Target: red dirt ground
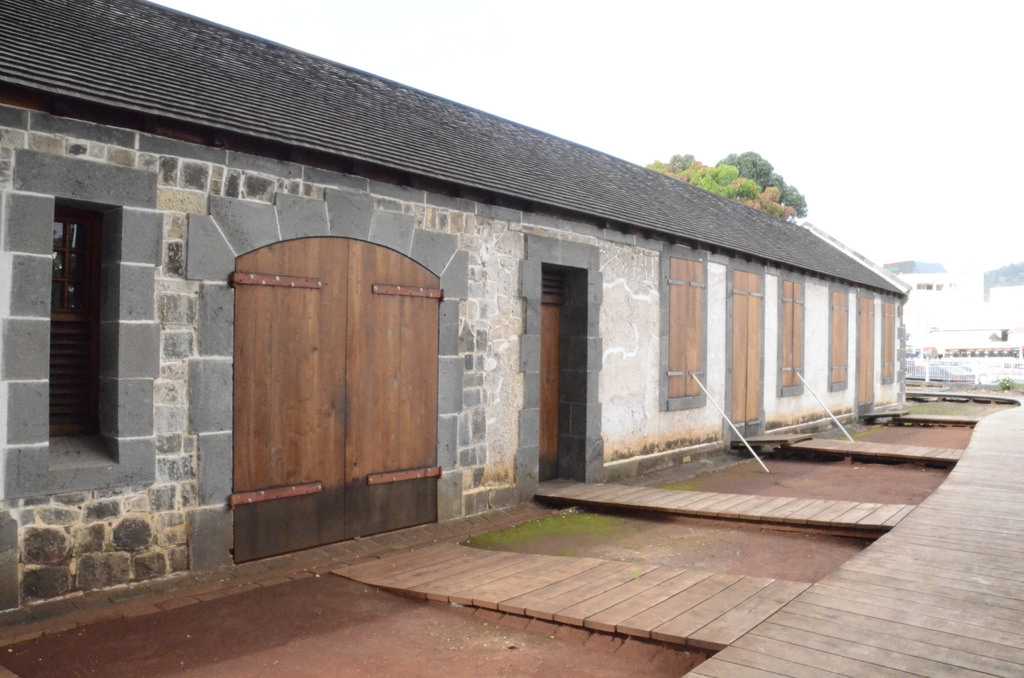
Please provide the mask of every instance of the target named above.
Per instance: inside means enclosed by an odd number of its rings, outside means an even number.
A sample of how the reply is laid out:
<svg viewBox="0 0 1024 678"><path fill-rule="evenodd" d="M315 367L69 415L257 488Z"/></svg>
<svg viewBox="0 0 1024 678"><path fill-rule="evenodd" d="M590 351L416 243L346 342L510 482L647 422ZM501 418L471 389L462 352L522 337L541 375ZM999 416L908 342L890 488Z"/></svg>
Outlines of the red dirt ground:
<svg viewBox="0 0 1024 678"><path fill-rule="evenodd" d="M11 646L0 657L0 663L26 678L41 676L114 678L174 674L190 676L436 676L440 678L491 676L680 676L702 658L698 655L586 633L579 629L463 608L427 604L379 592L332 575L293 581L146 616L99 623ZM617 525L575 538L538 538L514 550L583 555L816 582L867 545L867 541L805 532L784 532L759 526L676 517L614 516ZM752 463L745 463L690 480L668 471L638 481L644 484L701 490L908 503L921 501L944 479L946 471L918 466L769 459L774 474L767 476ZM963 448L970 439L970 428L875 427L857 432L858 439Z"/></svg>
<svg viewBox="0 0 1024 678"><path fill-rule="evenodd" d="M969 442L974 428L968 427L919 427L897 426L875 426L856 434L855 438L860 441L898 444L902 443L914 445L965 449Z"/></svg>
<svg viewBox="0 0 1024 678"><path fill-rule="evenodd" d="M619 512L609 516L602 529L592 533L543 535L524 542L494 547L542 554L586 556L648 563L674 567L693 567L715 571L813 582L818 581L868 545L870 540L834 536L810 531L788 531L736 522ZM949 470L912 464L848 463L823 456L812 460L776 459L769 454L765 458L773 474L767 475L751 460L693 478L683 478L684 469L668 470L634 481L638 484L681 490L805 497L887 503L919 503L943 482ZM858 440L963 448L969 440L971 428L886 427L880 426L857 431Z"/></svg>
<svg viewBox="0 0 1024 678"><path fill-rule="evenodd" d="M673 484L671 488L711 492L802 497L884 503L918 503L930 494L946 478L947 470L911 464L892 464L834 461L826 458L811 461L780 459L772 459L769 454L765 461L772 473L767 475L754 461L744 462L681 484Z"/></svg>
<svg viewBox="0 0 1024 678"><path fill-rule="evenodd" d="M610 678L637 674L677 678L703 658L699 655L597 635L591 636L580 629L512 617L499 618L497 613L423 603L380 592L332 575L285 583L143 617L100 623L8 647L0 662L24 678L98 676L109 678L168 675L232 677L272 675L292 678L322 676L434 676L442 678L493 676L593 676Z"/></svg>
<svg viewBox="0 0 1024 678"><path fill-rule="evenodd" d="M819 580L868 545L868 540L833 536L816 533L778 530L745 523L659 515L617 513L603 515L601 529L595 533L563 534L537 537L506 544L489 545L488 548L541 554L599 558L681 568L695 568L712 571L811 582ZM564 519L575 520L571 513Z"/></svg>

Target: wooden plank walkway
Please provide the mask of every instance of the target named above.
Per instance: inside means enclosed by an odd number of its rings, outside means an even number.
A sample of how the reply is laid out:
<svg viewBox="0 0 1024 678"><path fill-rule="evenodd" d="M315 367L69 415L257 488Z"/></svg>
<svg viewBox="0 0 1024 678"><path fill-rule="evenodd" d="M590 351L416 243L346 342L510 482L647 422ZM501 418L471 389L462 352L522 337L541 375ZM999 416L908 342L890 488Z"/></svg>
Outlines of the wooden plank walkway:
<svg viewBox="0 0 1024 678"><path fill-rule="evenodd" d="M721 649L772 615L808 587L807 583L604 560L489 551L449 543L338 569L334 573L362 583L414 597L478 607L600 631L713 650Z"/></svg>
<svg viewBox="0 0 1024 678"><path fill-rule="evenodd" d="M553 481L540 484L534 496L538 499L573 505L660 512L697 517L751 521L819 528L875 534L886 531L898 523L913 509L913 505L867 503L807 498L664 490L649 487L614 484L585 484L568 481Z"/></svg>
<svg viewBox="0 0 1024 678"><path fill-rule="evenodd" d="M688 674L689 678L764 678L816 676L1024 676L1024 442L1024 410L1017 407L985 417L977 426L964 456L942 485L894 529Z"/></svg>
<svg viewBox="0 0 1024 678"><path fill-rule="evenodd" d="M942 448L878 443L858 441L852 443L844 440L822 439L806 440L784 446L783 450L792 450L836 456L848 456L865 459L881 459L899 461L915 461L950 465L954 464L961 458L963 451L955 448Z"/></svg>
<svg viewBox="0 0 1024 678"><path fill-rule="evenodd" d="M963 426L974 427L981 419L977 417L946 415L907 414L894 419L890 424L901 425L938 426Z"/></svg>
<svg viewBox="0 0 1024 678"><path fill-rule="evenodd" d="M962 392L934 390L908 389L906 393L907 400L916 400L922 398L934 398L938 400L949 400L957 402L970 401L985 404L1002 404L1015 406L1019 403L1014 397L986 393Z"/></svg>

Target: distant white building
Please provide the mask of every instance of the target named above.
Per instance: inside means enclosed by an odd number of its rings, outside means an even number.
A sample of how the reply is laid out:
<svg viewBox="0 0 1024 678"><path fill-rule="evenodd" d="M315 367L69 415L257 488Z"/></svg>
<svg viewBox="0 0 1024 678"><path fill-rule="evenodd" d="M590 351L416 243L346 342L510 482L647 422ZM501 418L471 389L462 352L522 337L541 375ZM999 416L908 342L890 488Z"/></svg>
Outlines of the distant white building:
<svg viewBox="0 0 1024 678"><path fill-rule="evenodd" d="M907 348L911 353L927 356L1006 356L1021 357L1024 346L1024 286L992 287L986 299L983 273L969 274L949 272L940 264L909 261L887 264L885 269L895 274L911 289L904 310L904 323L907 334Z"/></svg>

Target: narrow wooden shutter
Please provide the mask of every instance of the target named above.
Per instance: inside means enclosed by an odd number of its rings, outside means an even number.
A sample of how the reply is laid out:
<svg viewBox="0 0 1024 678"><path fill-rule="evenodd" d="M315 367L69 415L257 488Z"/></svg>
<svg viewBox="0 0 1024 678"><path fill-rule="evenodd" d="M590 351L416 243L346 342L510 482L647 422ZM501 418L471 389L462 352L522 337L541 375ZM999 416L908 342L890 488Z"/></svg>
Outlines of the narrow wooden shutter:
<svg viewBox="0 0 1024 678"><path fill-rule="evenodd" d="M801 383L796 373L803 368L803 348L804 340L803 333L804 317L803 284L798 282L784 280L782 294L782 323L780 340L782 345L782 383L784 387L796 386Z"/></svg>
<svg viewBox="0 0 1024 678"><path fill-rule="evenodd" d="M747 272L747 288L749 292L749 299L747 307L746 381L745 386L746 401L745 408L746 417L744 421L753 421L760 419L762 385L763 333L762 311L764 300L763 275Z"/></svg>
<svg viewBox="0 0 1024 678"><path fill-rule="evenodd" d="M894 381L895 373L895 304L891 302L883 302L883 358L882 373L883 381L888 382Z"/></svg>
<svg viewBox="0 0 1024 678"><path fill-rule="evenodd" d="M848 294L844 291L839 290L831 292L831 368L830 383L834 385L845 385L847 381L848 365Z"/></svg>
<svg viewBox="0 0 1024 678"><path fill-rule="evenodd" d="M692 376L703 377L704 318L703 293L705 282L704 263L700 261L671 257L670 261L668 286L669 294L669 339L667 368L668 398L690 397L700 395L701 391Z"/></svg>
<svg viewBox="0 0 1024 678"><path fill-rule="evenodd" d="M805 316L804 287L803 283L793 283L794 287L793 314L793 362L792 385L796 386L802 384L797 375L802 375L804 367L804 330Z"/></svg>

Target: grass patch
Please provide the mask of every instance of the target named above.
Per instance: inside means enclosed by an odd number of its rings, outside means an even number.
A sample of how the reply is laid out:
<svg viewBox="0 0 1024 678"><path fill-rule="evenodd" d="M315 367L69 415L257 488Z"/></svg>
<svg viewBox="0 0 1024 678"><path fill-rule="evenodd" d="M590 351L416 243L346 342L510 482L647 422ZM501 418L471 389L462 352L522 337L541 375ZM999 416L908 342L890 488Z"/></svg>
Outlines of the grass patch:
<svg viewBox="0 0 1024 678"><path fill-rule="evenodd" d="M613 536L628 529L626 521L621 518L600 514L571 511L521 524L508 529L491 532L473 537L468 541L468 545L480 548L496 550L516 550L541 540L555 539L604 538Z"/></svg>
<svg viewBox="0 0 1024 678"><path fill-rule="evenodd" d="M666 484L664 485L660 485L658 489L673 491L698 491L699 482L695 479L686 481Z"/></svg>

